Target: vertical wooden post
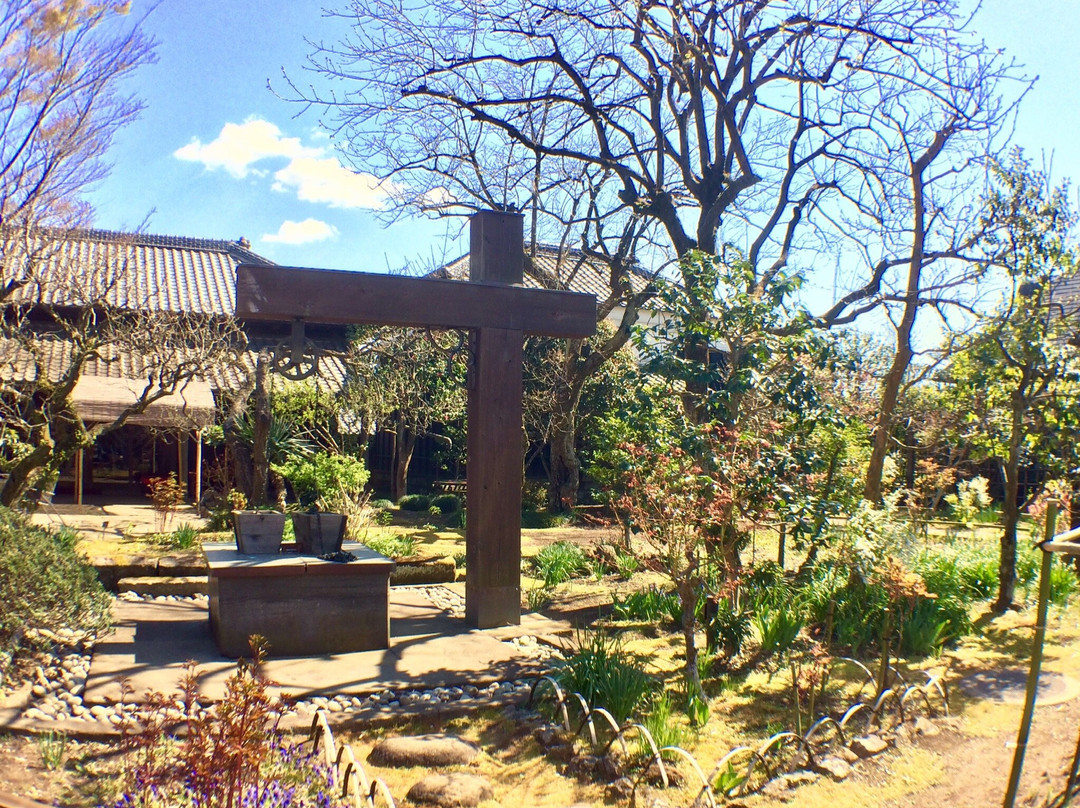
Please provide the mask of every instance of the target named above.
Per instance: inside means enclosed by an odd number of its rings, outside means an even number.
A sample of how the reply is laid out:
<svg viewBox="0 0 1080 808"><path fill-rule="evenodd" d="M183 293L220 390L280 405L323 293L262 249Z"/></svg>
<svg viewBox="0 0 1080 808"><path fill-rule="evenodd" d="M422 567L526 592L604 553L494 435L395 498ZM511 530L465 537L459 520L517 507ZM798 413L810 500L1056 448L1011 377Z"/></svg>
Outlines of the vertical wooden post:
<svg viewBox="0 0 1080 808"><path fill-rule="evenodd" d="M188 471L188 435L181 430L176 433L177 441L177 461L178 469L177 478L185 501L190 501L190 479Z"/></svg>
<svg viewBox="0 0 1080 808"><path fill-rule="evenodd" d="M196 443L195 476L195 490L194 494L196 506L201 502L202 488L203 445L201 440L202 432L202 428L195 432Z"/></svg>
<svg viewBox="0 0 1080 808"><path fill-rule="evenodd" d="M76 450L74 461L74 473L75 505L83 505L84 485L84 449L80 448Z"/></svg>
<svg viewBox="0 0 1080 808"><path fill-rule="evenodd" d="M521 444L523 331L499 328L477 328L471 336L472 366L470 370L467 424L466 621L479 629L520 623L520 521L522 470ZM511 284L523 282L523 216L482 211L472 217L470 247L470 281Z"/></svg>

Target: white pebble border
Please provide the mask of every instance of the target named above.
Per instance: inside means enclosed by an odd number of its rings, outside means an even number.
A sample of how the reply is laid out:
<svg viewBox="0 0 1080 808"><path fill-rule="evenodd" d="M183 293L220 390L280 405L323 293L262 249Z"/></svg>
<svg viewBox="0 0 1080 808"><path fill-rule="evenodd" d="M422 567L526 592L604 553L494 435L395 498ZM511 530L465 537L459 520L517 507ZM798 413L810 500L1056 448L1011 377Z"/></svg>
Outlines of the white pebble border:
<svg viewBox="0 0 1080 808"><path fill-rule="evenodd" d="M42 632L42 637L52 643L52 654L43 655L34 675L30 705L21 713L24 720L47 722L59 720L92 723L109 723L116 727L136 717L142 705L131 703L86 706L82 700L95 639L92 634L64 630L57 632ZM528 694L532 680L519 679L478 686L441 687L430 690L389 690L362 696L319 696L296 701L290 711L302 717L312 716L319 708L331 713L346 713L372 709L423 708L430 704L489 705ZM420 592L435 605L458 617L464 617L464 598L445 587L409 587ZM526 635L508 640L514 647L530 659L547 660L561 656L557 650L541 642L535 637ZM127 592L118 595L116 599L131 602L159 602L182 601L207 604L207 596L145 596ZM183 703L177 700L169 717L183 719Z"/></svg>

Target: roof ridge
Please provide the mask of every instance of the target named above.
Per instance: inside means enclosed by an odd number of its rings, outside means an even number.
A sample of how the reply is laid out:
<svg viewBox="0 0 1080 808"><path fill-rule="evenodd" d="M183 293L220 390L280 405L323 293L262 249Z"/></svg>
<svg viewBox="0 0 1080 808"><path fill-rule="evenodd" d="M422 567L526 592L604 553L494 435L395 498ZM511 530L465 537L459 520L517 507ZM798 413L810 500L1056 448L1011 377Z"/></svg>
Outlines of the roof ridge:
<svg viewBox="0 0 1080 808"><path fill-rule="evenodd" d="M62 237L67 241L91 241L103 243L123 243L132 245L153 247L212 250L237 254L253 259L257 262L271 264L272 262L252 251L248 240L242 237L234 241L196 237L166 235L92 228L42 228L51 234Z"/></svg>

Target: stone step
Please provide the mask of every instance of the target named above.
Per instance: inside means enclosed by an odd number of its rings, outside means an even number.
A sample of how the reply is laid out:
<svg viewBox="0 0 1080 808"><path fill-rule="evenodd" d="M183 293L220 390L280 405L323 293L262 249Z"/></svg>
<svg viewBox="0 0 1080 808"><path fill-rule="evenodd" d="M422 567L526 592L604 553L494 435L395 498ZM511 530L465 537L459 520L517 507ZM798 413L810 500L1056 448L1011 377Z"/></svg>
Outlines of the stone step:
<svg viewBox="0 0 1080 808"><path fill-rule="evenodd" d="M456 573L456 566L453 558L428 559L416 562L404 561L398 562L390 577L390 586L407 586L454 582Z"/></svg>
<svg viewBox="0 0 1080 808"><path fill-rule="evenodd" d="M120 579L116 585L119 593L129 592L144 596L161 596L168 595L183 596L204 595L208 594L208 581L206 576L181 576L155 576L129 577Z"/></svg>
<svg viewBox="0 0 1080 808"><path fill-rule="evenodd" d="M133 554L118 554L110 556L96 556L88 558L88 563L96 569L99 578L106 589L117 593L119 581L123 579L159 576L173 577L178 576L204 576L206 572L205 558L200 551L162 557Z"/></svg>

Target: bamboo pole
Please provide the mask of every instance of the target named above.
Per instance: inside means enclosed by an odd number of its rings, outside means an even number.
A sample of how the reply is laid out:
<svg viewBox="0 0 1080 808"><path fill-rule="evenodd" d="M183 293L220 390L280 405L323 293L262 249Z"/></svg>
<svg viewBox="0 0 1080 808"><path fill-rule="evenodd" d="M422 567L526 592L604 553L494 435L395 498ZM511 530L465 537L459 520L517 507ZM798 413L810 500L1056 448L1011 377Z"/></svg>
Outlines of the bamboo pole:
<svg viewBox="0 0 1080 808"><path fill-rule="evenodd" d="M1048 505L1046 517L1045 542L1040 546L1043 552L1040 573L1040 581L1035 630L1030 668L1027 679L1024 707L1003 808L1012 808L1015 804L1034 711L1046 632L1047 617L1050 586L1050 576L1053 553L1047 548L1054 536L1058 513L1058 503L1052 500Z"/></svg>

